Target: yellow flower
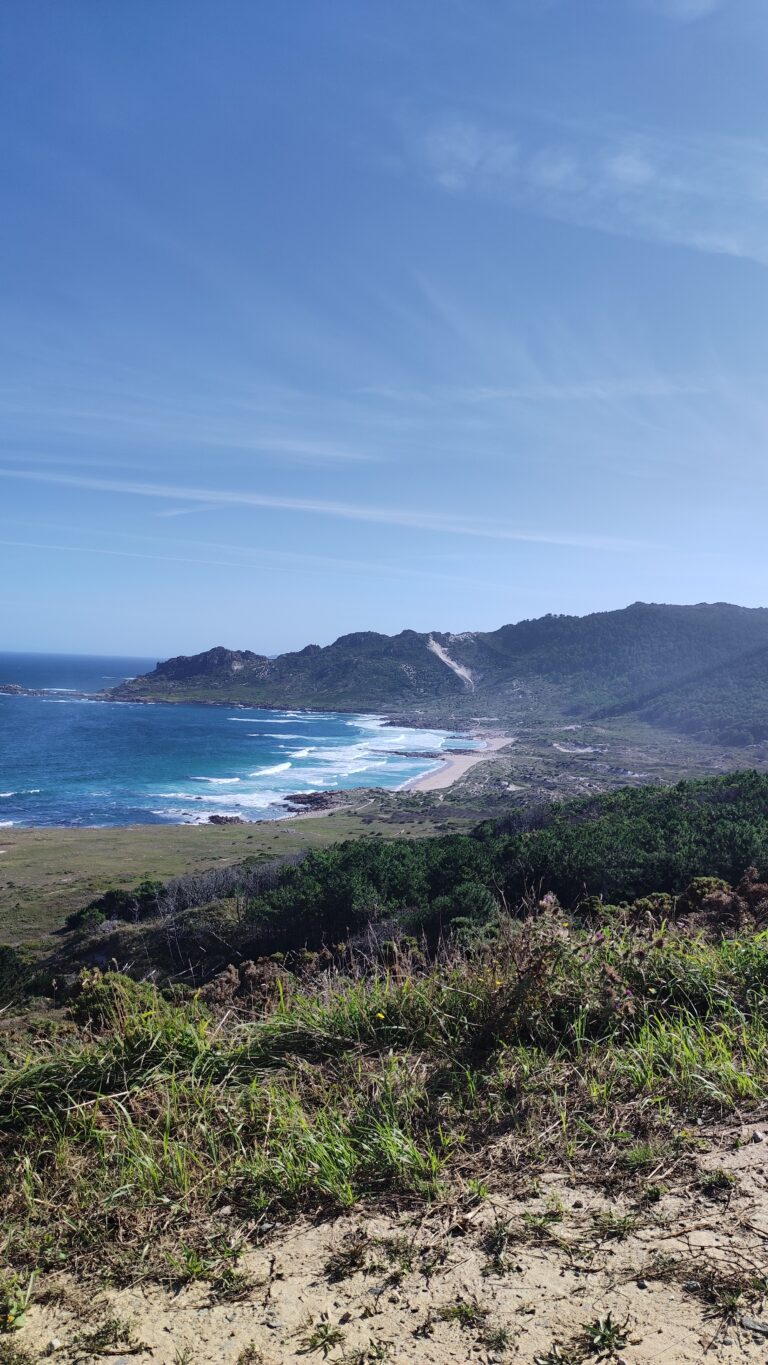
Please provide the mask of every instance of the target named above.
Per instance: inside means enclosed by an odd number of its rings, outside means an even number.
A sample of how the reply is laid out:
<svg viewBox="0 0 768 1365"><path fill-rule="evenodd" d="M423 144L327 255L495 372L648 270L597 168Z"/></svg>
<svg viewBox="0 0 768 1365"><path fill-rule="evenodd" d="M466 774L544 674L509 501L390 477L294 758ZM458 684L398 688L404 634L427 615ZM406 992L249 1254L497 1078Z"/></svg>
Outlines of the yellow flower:
<svg viewBox="0 0 768 1365"><path fill-rule="evenodd" d="M385 1016L381 1011L376 1014L376 1018L380 1020L383 1020Z"/></svg>
<svg viewBox="0 0 768 1365"><path fill-rule="evenodd" d="M500 980L496 980L495 985L496 988L500 988L503 984L504 983Z"/></svg>

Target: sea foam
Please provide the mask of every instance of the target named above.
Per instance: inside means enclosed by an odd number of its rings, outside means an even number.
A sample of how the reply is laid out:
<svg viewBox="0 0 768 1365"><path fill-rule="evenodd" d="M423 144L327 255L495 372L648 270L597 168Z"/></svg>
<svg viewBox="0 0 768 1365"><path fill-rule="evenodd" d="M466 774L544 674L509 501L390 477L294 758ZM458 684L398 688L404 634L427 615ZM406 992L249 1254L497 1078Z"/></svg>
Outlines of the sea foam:
<svg viewBox="0 0 768 1365"><path fill-rule="evenodd" d="M393 789L435 765L419 755L425 750L444 752L456 744L467 745L469 737L390 724L383 716L288 711L276 712L252 706L232 714L226 709L94 702L63 692L25 699L24 707L3 696L3 719L14 719L6 747L0 805L4 825L117 825L159 820L201 823L214 813L252 820L287 818L293 813L285 803L289 792L336 791L379 785ZM71 709L66 724L52 706L81 706L76 727ZM25 780L41 781L45 774L45 788L25 788ZM228 722L249 725L248 731L229 732ZM219 773L200 774L198 766L206 762ZM68 684L71 678L50 676L44 682Z"/></svg>
<svg viewBox="0 0 768 1365"><path fill-rule="evenodd" d="M194 776L189 778L190 781L212 784L213 785L226 785L239 783L242 780L238 777L216 777Z"/></svg>

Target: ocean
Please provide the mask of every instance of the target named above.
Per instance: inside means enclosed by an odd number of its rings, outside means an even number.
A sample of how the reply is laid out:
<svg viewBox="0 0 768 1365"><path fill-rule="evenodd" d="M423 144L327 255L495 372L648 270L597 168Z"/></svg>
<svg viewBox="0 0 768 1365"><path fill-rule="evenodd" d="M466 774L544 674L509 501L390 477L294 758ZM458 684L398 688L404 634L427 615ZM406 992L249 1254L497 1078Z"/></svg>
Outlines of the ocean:
<svg viewBox="0 0 768 1365"><path fill-rule="evenodd" d="M0 694L0 826L114 826L150 823L205 823L214 814L258 820L284 817L290 813L284 802L287 794L337 791L366 785L394 789L439 765L434 759L412 757L409 752L475 747L466 735L388 725L378 716L199 706L101 702L77 697L71 693L100 691L154 667L155 659L0 653L0 682L46 690L35 697Z"/></svg>

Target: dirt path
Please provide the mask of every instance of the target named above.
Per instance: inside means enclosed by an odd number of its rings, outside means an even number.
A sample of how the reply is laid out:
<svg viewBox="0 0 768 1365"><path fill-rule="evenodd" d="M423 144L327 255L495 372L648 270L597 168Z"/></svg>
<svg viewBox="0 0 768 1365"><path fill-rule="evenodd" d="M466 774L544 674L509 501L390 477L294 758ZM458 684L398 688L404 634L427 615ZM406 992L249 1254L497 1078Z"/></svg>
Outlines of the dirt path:
<svg viewBox="0 0 768 1365"><path fill-rule="evenodd" d="M32 1305L15 1343L64 1363L104 1358L120 1365L276 1365L301 1359L353 1364L379 1360L427 1365L512 1361L550 1365L600 1358L595 1342L614 1343L604 1358L630 1365L694 1365L762 1359L768 1354L768 1320L757 1285L768 1273L767 1142L753 1144L746 1128L735 1143L732 1132L702 1162L702 1169L725 1170L735 1182L722 1200L672 1191L640 1213L638 1204L598 1197L563 1174L533 1182L531 1199L488 1197L464 1214L445 1207L422 1218L357 1215L317 1224L301 1222L241 1257L234 1300L199 1283L176 1294L150 1286L106 1292L100 1300L65 1277L47 1277L38 1288L47 1302ZM90 1357L75 1343L107 1325L115 1344Z"/></svg>

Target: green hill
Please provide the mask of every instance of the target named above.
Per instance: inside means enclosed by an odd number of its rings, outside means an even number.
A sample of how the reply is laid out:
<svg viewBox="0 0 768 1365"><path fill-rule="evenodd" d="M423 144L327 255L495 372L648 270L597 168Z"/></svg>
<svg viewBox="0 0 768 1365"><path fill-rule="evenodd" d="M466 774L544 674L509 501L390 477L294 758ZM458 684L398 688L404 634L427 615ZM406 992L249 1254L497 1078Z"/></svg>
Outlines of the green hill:
<svg viewBox="0 0 768 1365"><path fill-rule="evenodd" d="M768 738L768 647L763 647L746 656L739 656L716 668L665 691L637 708L638 715L651 723L691 735L698 739L737 746L761 742Z"/></svg>
<svg viewBox="0 0 768 1365"><path fill-rule="evenodd" d="M537 698L553 714L590 716L628 714L707 739L743 744L768 736L768 681L761 661L768 658L768 610L744 608L723 603L682 606L637 603L622 610L579 617L554 615L504 626L494 632L422 633L406 630L393 637L366 631L343 636L327 647L312 645L276 658L219 647L191 657L182 656L159 664L151 674L125 682L111 694L121 698L359 710L395 711L410 708L463 716L480 712L501 717L520 710L520 697Z"/></svg>
<svg viewBox="0 0 768 1365"><path fill-rule="evenodd" d="M174 658L159 664L152 674L133 679L113 691L119 697L135 696L173 700L229 701L253 704L348 709L392 707L417 700L428 701L463 693L463 685L426 645L429 637L405 630L394 638L368 631L346 635L324 648L314 645L272 659L245 651L232 651L219 647L195 656Z"/></svg>

